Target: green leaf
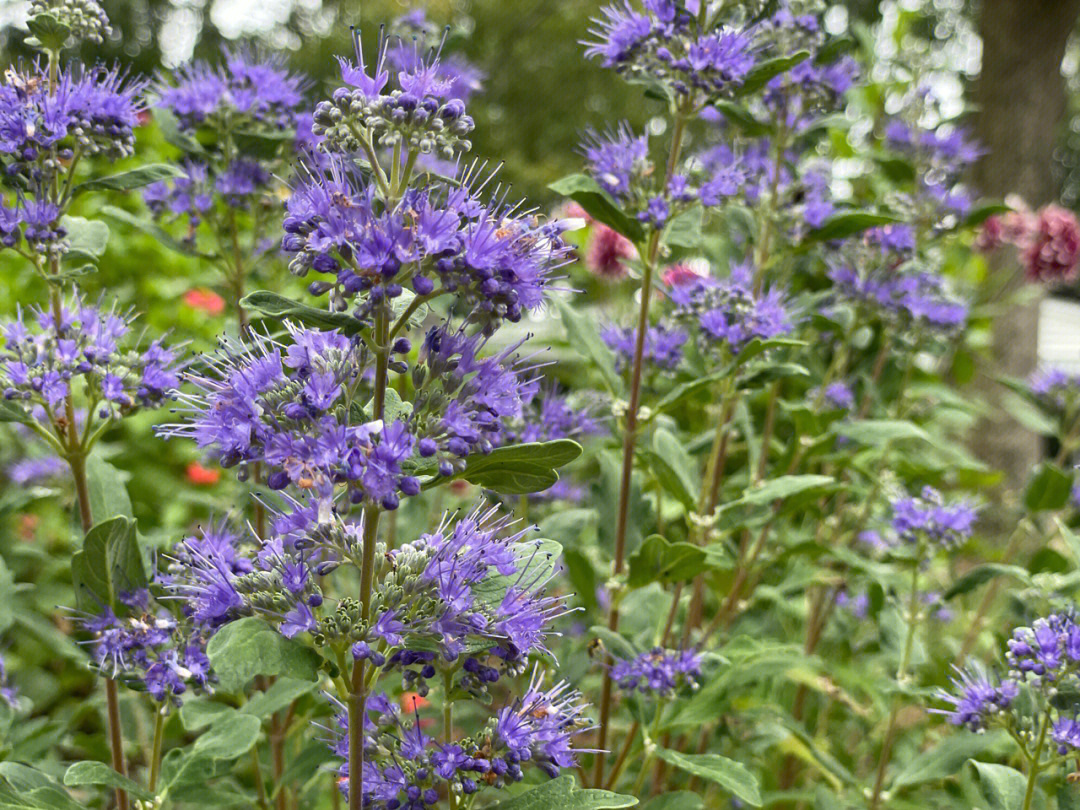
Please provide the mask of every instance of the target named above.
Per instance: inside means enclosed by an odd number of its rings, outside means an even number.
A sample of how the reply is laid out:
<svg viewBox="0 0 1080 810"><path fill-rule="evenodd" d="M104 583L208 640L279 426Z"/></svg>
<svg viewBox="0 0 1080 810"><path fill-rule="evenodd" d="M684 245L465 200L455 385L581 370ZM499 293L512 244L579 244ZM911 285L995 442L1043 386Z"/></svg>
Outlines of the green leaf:
<svg viewBox="0 0 1080 810"><path fill-rule="evenodd" d="M112 190L125 191L143 187L159 181L186 176L182 170L171 164L149 164L127 171L86 181L75 186L74 193L77 194L89 191L104 190Z"/></svg>
<svg viewBox="0 0 1080 810"><path fill-rule="evenodd" d="M665 235L665 241L668 245L692 249L700 247L703 241L703 235L702 228L704 216L704 210L700 205L695 205L672 219L668 225Z"/></svg>
<svg viewBox="0 0 1080 810"><path fill-rule="evenodd" d="M85 537L82 549L72 556L71 569L77 604L81 610L96 613L104 606L115 608L119 594L146 586L147 580L140 551L137 543L135 521L124 516L116 516L93 526Z"/></svg>
<svg viewBox="0 0 1080 810"><path fill-rule="evenodd" d="M996 215L1008 213L1013 210L1010 206L1002 203L988 203L974 208L962 222L962 227L969 228L976 227L982 224L991 217Z"/></svg>
<svg viewBox="0 0 1080 810"><path fill-rule="evenodd" d="M566 336L567 341L574 350L592 362L592 366L600 372L609 391L614 394L622 391L622 381L615 369L615 356L611 349L604 343L595 327L595 323L563 300L556 298L555 301Z"/></svg>
<svg viewBox="0 0 1080 810"><path fill-rule="evenodd" d="M595 625L589 628L588 635L593 638L599 639L610 654L625 659L631 659L638 655L640 651L623 636L603 625Z"/></svg>
<svg viewBox="0 0 1080 810"><path fill-rule="evenodd" d="M61 22L52 14L46 12L35 15L27 20L27 27L34 39L33 43L29 39L27 44L40 46L44 50L58 51L62 49L70 36L70 28L65 24Z"/></svg>
<svg viewBox="0 0 1080 810"><path fill-rule="evenodd" d="M109 229L107 224L99 220L89 220L85 218L65 215L61 218L60 223L67 232L67 237L69 244L69 249L65 256L66 262L87 261L94 262L102 256L107 248L109 236Z"/></svg>
<svg viewBox="0 0 1080 810"><path fill-rule="evenodd" d="M1064 541L1067 544L1075 562L1080 566L1080 537L1068 526L1059 518L1055 518L1055 521Z"/></svg>
<svg viewBox="0 0 1080 810"><path fill-rule="evenodd" d="M891 155L875 157L874 161L882 170L888 179L895 183L913 183L917 176L915 166L907 159Z"/></svg>
<svg viewBox="0 0 1080 810"><path fill-rule="evenodd" d="M131 796L144 801L149 801L155 798L153 794L131 779L117 772L103 762L93 761L83 761L72 764L65 773L63 782L67 786L72 787L84 785L101 785L111 788L118 788L124 790Z"/></svg>
<svg viewBox="0 0 1080 810"><path fill-rule="evenodd" d="M195 742L192 749L192 755L217 760L232 760L249 751L257 742L262 724L260 718L252 715L234 713L215 722L208 731L201 735Z"/></svg>
<svg viewBox="0 0 1080 810"><path fill-rule="evenodd" d="M909 761L893 780L890 790L894 791L899 789L955 777L966 761L974 757L1001 746L1009 740L1004 731L995 731L984 734L957 733L948 735L936 746L919 754Z"/></svg>
<svg viewBox="0 0 1080 810"><path fill-rule="evenodd" d="M271 291L259 290L246 295L240 303L243 308L275 320L290 319L311 327L326 330L337 330L346 335L359 334L365 330L364 325L356 318L348 313L331 312L302 304Z"/></svg>
<svg viewBox="0 0 1080 810"><path fill-rule="evenodd" d="M663 748L657 748L656 756L673 766L700 778L713 782L743 802L754 807L762 807L762 802L758 779L744 766L738 762L716 754L686 754Z"/></svg>
<svg viewBox="0 0 1080 810"><path fill-rule="evenodd" d="M176 147L182 151L201 155L205 150L195 137L181 129L178 119L171 111L163 107L156 107L153 112L154 118L158 125L166 142Z"/></svg>
<svg viewBox="0 0 1080 810"><path fill-rule="evenodd" d="M124 223L154 238L163 245L176 252L186 255L207 259L214 259L212 255L200 252L192 245L179 240L154 223L136 216L123 209L109 205L101 207L101 213L110 218Z"/></svg>
<svg viewBox="0 0 1080 810"><path fill-rule="evenodd" d="M642 810L700 810L703 806L703 798L698 794L688 791L674 791L655 797L642 806Z"/></svg>
<svg viewBox="0 0 1080 810"><path fill-rule="evenodd" d="M659 535L650 535L629 558L628 585L632 588L639 588L652 582L660 582L666 584L691 580L704 569L707 555L703 549L688 542L671 542Z"/></svg>
<svg viewBox="0 0 1080 810"><path fill-rule="evenodd" d="M971 760L971 764L975 767L983 793L989 803L991 810L1016 810L1021 807L1026 790L1026 778L1022 773L1008 766Z"/></svg>
<svg viewBox="0 0 1080 810"><path fill-rule="evenodd" d="M1068 503L1070 497L1072 484L1072 477L1049 461L1040 465L1029 482L1024 494L1024 505L1031 512L1050 511L1060 509Z"/></svg>
<svg viewBox="0 0 1080 810"><path fill-rule="evenodd" d="M550 184L548 188L555 193L574 200L593 218L617 231L635 243L640 243L644 238L644 233L641 225L621 210L616 202L592 177L579 173L566 176Z"/></svg>
<svg viewBox="0 0 1080 810"><path fill-rule="evenodd" d="M297 642L285 638L258 617L248 617L227 624L212 637L207 647L207 655L219 680L219 687L224 692L238 694L256 675L281 676L312 681L318 679L321 658L315 651Z"/></svg>
<svg viewBox="0 0 1080 810"><path fill-rule="evenodd" d="M181 722L186 730L193 731L209 726L218 720L224 715L236 714L236 710L225 704L205 699L185 700L179 711Z"/></svg>
<svg viewBox="0 0 1080 810"><path fill-rule="evenodd" d="M20 406L12 402L6 400L0 399L0 422L30 424L34 421L29 412Z"/></svg>
<svg viewBox="0 0 1080 810"><path fill-rule="evenodd" d="M286 708L296 699L310 692L316 688L317 682L284 677L276 680L274 684L265 691L257 694L243 706L240 712L262 718L268 717L276 712Z"/></svg>
<svg viewBox="0 0 1080 810"><path fill-rule="evenodd" d="M121 475L117 469L93 453L86 459L86 468L90 506L93 519L99 522L116 516L133 517L133 511L131 501Z"/></svg>
<svg viewBox="0 0 1080 810"><path fill-rule="evenodd" d="M270 160L277 156L284 147L292 144L296 135L295 130L288 129L273 131L264 131L242 130L233 133L237 148L243 155L263 160Z"/></svg>
<svg viewBox="0 0 1080 810"><path fill-rule="evenodd" d="M477 485L505 494L527 494L548 489L558 481L556 469L576 459L581 454L581 446L568 438L546 442L538 442L504 446L495 449L489 454L475 454L467 457L465 470L453 476L436 478L428 482L428 486L442 484L457 478L462 478Z"/></svg>
<svg viewBox="0 0 1080 810"><path fill-rule="evenodd" d="M873 446L880 446L894 441L913 440L930 441L928 434L921 428L913 423L902 420L856 420L848 422L840 422L835 424L835 433L858 443Z"/></svg>
<svg viewBox="0 0 1080 810"><path fill-rule="evenodd" d="M835 482L834 477L812 474L787 475L769 480L758 486L752 487L745 491L743 495L736 500L724 505L724 509L735 506L770 504L777 500L782 500L803 492L828 486Z"/></svg>
<svg viewBox="0 0 1080 810"><path fill-rule="evenodd" d="M699 486L697 471L694 461L680 441L671 433L663 428L658 428L653 435L650 463L657 478L663 489L675 497L689 509L694 509Z"/></svg>
<svg viewBox="0 0 1080 810"><path fill-rule="evenodd" d="M1017 566L990 563L974 566L945 591L942 598L947 601L971 591L983 584L999 576L1010 576L1024 582L1031 581L1027 569Z"/></svg>
<svg viewBox="0 0 1080 810"><path fill-rule="evenodd" d="M875 227L900 222L898 218L888 215L865 212L851 212L838 214L830 218L819 228L810 231L804 238L803 243L822 242L843 239Z"/></svg>
<svg viewBox="0 0 1080 810"><path fill-rule="evenodd" d="M561 776L513 798L494 805L490 810L609 810L632 807L638 804L637 798L604 790L578 788L574 776Z"/></svg>
<svg viewBox="0 0 1080 810"><path fill-rule="evenodd" d="M724 116L727 121L739 129L746 135L752 138L759 138L768 135L772 132L772 127L757 120L749 111L734 103L726 101L714 102L713 106Z"/></svg>
<svg viewBox="0 0 1080 810"><path fill-rule="evenodd" d="M745 77L742 83L735 91L736 96L744 96L752 94L760 90L770 81L777 76L789 70L807 59L811 54L807 51L800 51L793 54L764 61L755 66Z"/></svg>

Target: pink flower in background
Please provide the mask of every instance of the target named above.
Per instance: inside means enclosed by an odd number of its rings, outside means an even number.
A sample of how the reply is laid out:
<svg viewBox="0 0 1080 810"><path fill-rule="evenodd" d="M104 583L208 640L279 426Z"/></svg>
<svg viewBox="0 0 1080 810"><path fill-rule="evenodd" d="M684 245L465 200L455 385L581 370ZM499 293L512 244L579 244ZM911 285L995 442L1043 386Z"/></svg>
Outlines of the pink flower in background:
<svg viewBox="0 0 1080 810"><path fill-rule="evenodd" d="M1080 224L1075 213L1055 204L1049 204L1040 210L1034 219L1031 230L1020 240L1021 257L1027 277L1032 281L1047 282L1069 281L1076 278L1080 257Z"/></svg>
<svg viewBox="0 0 1080 810"><path fill-rule="evenodd" d="M680 286L701 279L704 274L700 272L691 265L683 263L671 264L662 271L661 279L664 284L670 287Z"/></svg>
<svg viewBox="0 0 1080 810"><path fill-rule="evenodd" d="M636 257L637 253L632 242L617 232L605 225L597 223L588 245L586 259L587 268L596 275L611 280L618 280L627 276L627 268L623 260Z"/></svg>

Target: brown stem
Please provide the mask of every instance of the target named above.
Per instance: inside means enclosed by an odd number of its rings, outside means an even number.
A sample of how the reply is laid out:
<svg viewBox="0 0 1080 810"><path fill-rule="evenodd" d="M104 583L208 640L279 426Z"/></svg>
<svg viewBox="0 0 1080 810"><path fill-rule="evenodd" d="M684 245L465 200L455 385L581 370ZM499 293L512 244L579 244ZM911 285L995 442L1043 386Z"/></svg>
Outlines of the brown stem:
<svg viewBox="0 0 1080 810"><path fill-rule="evenodd" d="M627 732L624 742L613 767L604 786L605 790L613 790L616 782L621 774L640 727L639 723L635 721Z"/></svg>

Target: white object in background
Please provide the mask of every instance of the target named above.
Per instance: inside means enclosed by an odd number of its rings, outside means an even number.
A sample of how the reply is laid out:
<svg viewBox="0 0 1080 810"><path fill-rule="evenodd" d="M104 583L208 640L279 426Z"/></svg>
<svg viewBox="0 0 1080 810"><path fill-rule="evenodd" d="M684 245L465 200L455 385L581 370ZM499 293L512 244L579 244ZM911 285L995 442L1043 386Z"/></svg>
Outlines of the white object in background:
<svg viewBox="0 0 1080 810"><path fill-rule="evenodd" d="M1037 343L1038 363L1040 368L1059 368L1068 372L1080 373L1080 303L1060 298L1046 297L1040 303Z"/></svg>

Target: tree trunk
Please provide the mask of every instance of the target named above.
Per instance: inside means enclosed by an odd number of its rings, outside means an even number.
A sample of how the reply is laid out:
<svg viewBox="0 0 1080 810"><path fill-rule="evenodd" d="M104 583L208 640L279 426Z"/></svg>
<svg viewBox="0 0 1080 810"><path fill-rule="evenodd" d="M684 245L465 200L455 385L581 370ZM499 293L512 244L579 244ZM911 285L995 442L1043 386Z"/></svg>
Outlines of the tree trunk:
<svg viewBox="0 0 1080 810"><path fill-rule="evenodd" d="M981 72L975 88L975 133L986 152L974 169L975 184L985 197L999 199L1016 192L1034 208L1057 197L1053 170L1053 155L1066 104L1061 65L1065 46L1080 13L1080 0L982 0L979 27L983 45ZM1025 378L1034 370L1037 359L1038 302L1006 308L993 322L992 354L988 366L981 370L979 386L993 411L976 430L974 452L994 469L1004 471L1009 488L1020 488L1039 455L1040 437L1022 428L1001 409L1002 387L993 381L999 375ZM1001 289L1000 298L1010 297L1025 283L1014 256L1002 251L991 259L990 289Z"/></svg>

